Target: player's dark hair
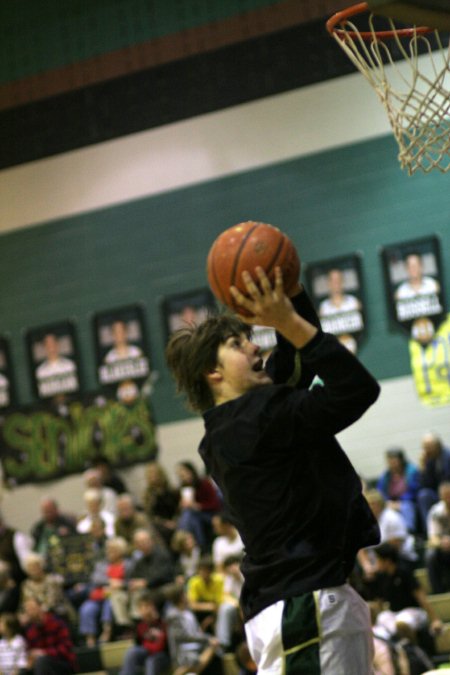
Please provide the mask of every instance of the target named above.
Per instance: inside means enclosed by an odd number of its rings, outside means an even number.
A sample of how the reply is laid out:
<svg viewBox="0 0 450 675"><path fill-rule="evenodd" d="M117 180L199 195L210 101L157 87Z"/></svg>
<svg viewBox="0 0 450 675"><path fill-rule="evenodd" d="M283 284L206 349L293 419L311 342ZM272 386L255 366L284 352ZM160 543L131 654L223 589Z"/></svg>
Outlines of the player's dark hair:
<svg viewBox="0 0 450 675"><path fill-rule="evenodd" d="M166 361L175 379L178 392L186 394L190 407L197 412L202 412L214 406L214 399L206 377L209 372L213 371L217 364L218 349L230 337L244 334L249 337L252 329L235 316L224 314L210 317L197 326L189 326L176 331L170 338L166 348Z"/></svg>

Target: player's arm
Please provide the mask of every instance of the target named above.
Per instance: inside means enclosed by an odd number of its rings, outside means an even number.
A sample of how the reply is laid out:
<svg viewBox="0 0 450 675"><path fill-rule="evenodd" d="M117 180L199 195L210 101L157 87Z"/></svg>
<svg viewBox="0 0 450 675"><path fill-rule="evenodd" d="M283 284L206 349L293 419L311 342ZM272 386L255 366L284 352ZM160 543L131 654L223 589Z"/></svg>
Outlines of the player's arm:
<svg viewBox="0 0 450 675"><path fill-rule="evenodd" d="M308 388L314 379L315 373L308 368L305 364L301 362L301 357L300 353L284 336L277 332L276 334L277 344L266 363L266 370L270 376L273 382L278 384L287 383L294 385L299 388ZM320 327L320 322L313 305L304 288L301 284L297 285L290 294L291 301L297 313L303 317L318 328Z"/></svg>
<svg viewBox="0 0 450 675"><path fill-rule="evenodd" d="M319 427L334 434L356 421L377 398L380 390L378 383L357 359L331 335L322 332L315 326L296 313L291 300L284 294L280 269L277 272L273 289L263 270L258 269L259 287L255 284L249 275L244 276L249 297L244 296L234 288L232 293L238 303L243 305L254 316L242 319L248 323L257 323L274 327L280 333L295 347L301 350L302 363L308 364L312 372L316 372L326 385L322 387L315 387L301 396L293 403L296 407L295 413L304 429Z"/></svg>
<svg viewBox="0 0 450 675"><path fill-rule="evenodd" d="M230 291L239 305L243 306L251 315L250 317L242 317L243 321L249 324L263 325L274 328L282 336L296 349L300 349L306 346L318 332L318 328L302 316L297 313L291 300L284 292L281 268L277 267L275 271L275 281L273 287L263 269L259 267L255 270L258 276L258 284L255 283L248 272L243 272L243 279L246 285L248 296L244 296L236 287L231 287Z"/></svg>

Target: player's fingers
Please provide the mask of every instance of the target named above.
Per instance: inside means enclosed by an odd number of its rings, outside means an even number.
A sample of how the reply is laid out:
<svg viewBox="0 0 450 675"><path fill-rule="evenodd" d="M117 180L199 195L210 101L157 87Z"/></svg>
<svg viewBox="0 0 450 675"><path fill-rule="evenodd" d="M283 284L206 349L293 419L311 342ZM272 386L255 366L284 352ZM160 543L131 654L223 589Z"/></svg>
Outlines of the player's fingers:
<svg viewBox="0 0 450 675"><path fill-rule="evenodd" d="M242 277L243 281L249 294L253 299L257 299L261 297L261 292L257 285L248 271L242 271Z"/></svg>
<svg viewBox="0 0 450 675"><path fill-rule="evenodd" d="M235 300L237 304L247 309L251 309L253 306L253 301L247 297L234 286L231 286L229 290L231 294Z"/></svg>
<svg viewBox="0 0 450 675"><path fill-rule="evenodd" d="M230 292L237 304L241 306L251 313L253 308L253 301L247 298L235 287L231 285ZM255 318L251 315L243 315L237 309L236 311L242 321L247 324L255 324L256 322Z"/></svg>
<svg viewBox="0 0 450 675"><path fill-rule="evenodd" d="M263 268L261 267L257 267L256 272L258 276L259 284L264 293L269 294L272 290L272 286L270 281Z"/></svg>
<svg viewBox="0 0 450 675"><path fill-rule="evenodd" d="M283 278L282 271L281 267L277 266L276 268L275 266L275 274L274 289L277 294L283 294L284 290Z"/></svg>

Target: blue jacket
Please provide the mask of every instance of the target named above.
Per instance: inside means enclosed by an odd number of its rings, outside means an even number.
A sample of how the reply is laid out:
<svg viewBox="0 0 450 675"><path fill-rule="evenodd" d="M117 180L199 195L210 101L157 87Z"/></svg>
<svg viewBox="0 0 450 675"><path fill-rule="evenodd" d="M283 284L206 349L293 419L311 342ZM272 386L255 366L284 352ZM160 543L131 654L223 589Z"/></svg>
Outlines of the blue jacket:
<svg viewBox="0 0 450 675"><path fill-rule="evenodd" d="M420 473L418 469L414 464L407 462L405 469L406 490L400 497L400 501L416 501L417 494L420 486ZM387 500L390 499L389 492L389 486L392 473L388 470L383 472L378 481L377 488Z"/></svg>

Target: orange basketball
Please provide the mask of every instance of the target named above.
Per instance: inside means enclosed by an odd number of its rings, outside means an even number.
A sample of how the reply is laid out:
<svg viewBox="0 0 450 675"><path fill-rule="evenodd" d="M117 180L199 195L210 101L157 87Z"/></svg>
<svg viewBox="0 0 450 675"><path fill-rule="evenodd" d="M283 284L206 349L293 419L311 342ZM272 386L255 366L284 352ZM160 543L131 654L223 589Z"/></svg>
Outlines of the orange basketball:
<svg viewBox="0 0 450 675"><path fill-rule="evenodd" d="M209 252L207 260L207 271L208 281L213 293L220 301L234 310L244 314L245 310L236 304L229 290L230 285L235 285L243 294L247 292L242 280L242 271L247 270L257 282L255 270L257 266L262 267L271 281L274 282L274 271L276 266L281 267L283 274L283 280L286 293L290 292L298 281L300 270L300 261L295 248L290 239L277 228L269 224L251 221L247 221L236 225L222 232L214 242Z"/></svg>

